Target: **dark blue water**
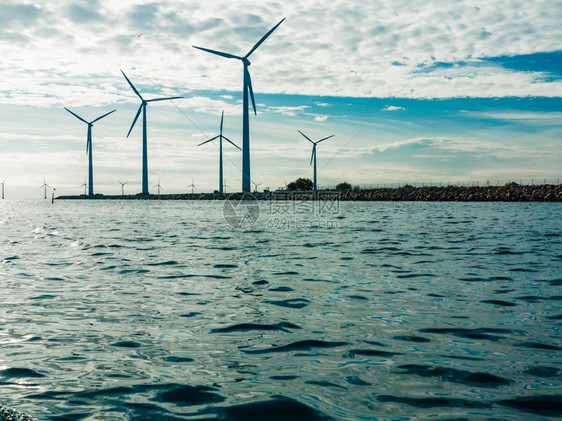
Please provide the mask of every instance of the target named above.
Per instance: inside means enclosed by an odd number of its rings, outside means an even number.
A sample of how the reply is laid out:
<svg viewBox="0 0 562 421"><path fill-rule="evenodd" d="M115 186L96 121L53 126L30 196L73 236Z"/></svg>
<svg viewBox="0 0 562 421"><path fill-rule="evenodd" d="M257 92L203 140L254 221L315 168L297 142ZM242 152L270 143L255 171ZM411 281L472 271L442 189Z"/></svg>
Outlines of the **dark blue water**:
<svg viewBox="0 0 562 421"><path fill-rule="evenodd" d="M43 420L154 420L215 419L248 420L497 419L550 419L562 416L562 262L561 204L532 203L340 203L336 211L290 210L280 217L264 204L258 223L245 230L234 229L224 220L222 202L60 201L55 203L2 201L0 207L0 404Z"/></svg>

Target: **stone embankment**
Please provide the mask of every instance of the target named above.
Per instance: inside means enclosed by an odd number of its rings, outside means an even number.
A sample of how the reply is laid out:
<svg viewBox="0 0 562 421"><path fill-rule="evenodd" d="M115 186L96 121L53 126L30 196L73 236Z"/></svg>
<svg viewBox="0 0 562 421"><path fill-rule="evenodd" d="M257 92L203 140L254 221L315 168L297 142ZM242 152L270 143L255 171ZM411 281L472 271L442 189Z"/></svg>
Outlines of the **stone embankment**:
<svg viewBox="0 0 562 421"><path fill-rule="evenodd" d="M490 201L513 202L562 202L562 185L543 185L529 186L511 185L498 187L491 186L481 187L460 187L456 186L440 187L410 187L369 189L334 191L336 190L326 190L315 192L297 192L283 191L254 193L247 195L240 193L225 194L213 193L150 195L136 195L114 196L96 195L91 197L87 196L61 196L56 199L77 199L100 200L108 199L121 200L224 200L228 198L235 200L245 199L272 200L286 199L309 200L332 198L344 201L454 201L465 202Z"/></svg>

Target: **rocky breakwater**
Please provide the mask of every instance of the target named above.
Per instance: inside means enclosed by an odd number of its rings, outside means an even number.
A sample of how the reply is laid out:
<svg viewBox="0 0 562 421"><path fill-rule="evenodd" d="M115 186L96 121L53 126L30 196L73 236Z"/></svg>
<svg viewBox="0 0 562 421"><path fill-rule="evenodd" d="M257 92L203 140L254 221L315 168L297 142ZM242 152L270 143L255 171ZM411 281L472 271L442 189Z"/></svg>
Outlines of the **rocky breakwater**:
<svg viewBox="0 0 562 421"><path fill-rule="evenodd" d="M468 187L458 186L436 187L416 187L407 186L396 188L362 189L344 190L324 190L316 192L310 191L282 191L253 193L249 194L238 193L226 194L210 193L188 194L145 195L107 196L103 195L87 196L61 196L56 199L121 200L252 200L324 200L337 199L343 201L461 201L545 202L562 202L562 185L528 185L524 186L516 185L503 186Z"/></svg>
<svg viewBox="0 0 562 421"><path fill-rule="evenodd" d="M491 201L528 202L532 201L541 202L557 202L562 201L562 185L539 185L535 186L467 187L458 186L436 187L423 187L419 188L409 187L358 190L347 190L339 192L339 200L360 201Z"/></svg>

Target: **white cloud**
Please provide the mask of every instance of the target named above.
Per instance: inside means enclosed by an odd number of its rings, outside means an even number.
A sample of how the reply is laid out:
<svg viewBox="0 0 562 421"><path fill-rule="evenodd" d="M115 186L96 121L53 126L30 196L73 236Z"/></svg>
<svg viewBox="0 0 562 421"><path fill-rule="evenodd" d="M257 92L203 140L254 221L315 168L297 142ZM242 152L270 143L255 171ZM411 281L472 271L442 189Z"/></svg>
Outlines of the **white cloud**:
<svg viewBox="0 0 562 421"><path fill-rule="evenodd" d="M0 99L35 102L41 105L72 101L80 93L83 100L98 104L115 102L126 88L117 69L138 69L172 91L202 89L240 91L242 83L242 63L193 49L192 44L237 54L245 54L262 35L283 17L288 18L249 59L255 93L283 93L309 95L362 97L367 96L388 97L397 94L411 98L444 98L460 96L562 96L562 82L550 79L539 73L514 71L491 65L481 66L481 58L559 50L559 41L562 37L562 8L553 8L550 1L537 0L531 8L520 0L480 3L435 0L431 2L383 0L373 3L336 0L328 7L318 0L262 4L258 6L248 0L230 2L223 0L201 4L193 0L116 2L101 0L94 3L64 0L31 4L15 0L0 5L0 13L5 19L0 39L2 81ZM459 63L441 68L434 63ZM320 101L317 106L330 105Z"/></svg>
<svg viewBox="0 0 562 421"><path fill-rule="evenodd" d="M324 115L316 115L314 118L315 121L322 122L326 121L328 118L328 116Z"/></svg>
<svg viewBox="0 0 562 421"><path fill-rule="evenodd" d="M390 111L405 110L405 108L404 107L396 106L387 106L386 108L381 111Z"/></svg>

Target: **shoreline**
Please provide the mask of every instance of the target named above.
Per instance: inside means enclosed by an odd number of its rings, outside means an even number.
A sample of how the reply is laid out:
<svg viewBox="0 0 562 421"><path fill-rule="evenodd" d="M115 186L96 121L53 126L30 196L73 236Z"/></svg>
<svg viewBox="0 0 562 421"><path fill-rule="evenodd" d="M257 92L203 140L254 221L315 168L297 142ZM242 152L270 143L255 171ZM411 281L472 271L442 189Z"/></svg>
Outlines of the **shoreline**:
<svg viewBox="0 0 562 421"><path fill-rule="evenodd" d="M153 194L145 195L140 194L132 195L107 195L97 194L93 196L81 195L73 195L57 196L55 200L217 200L224 200L228 198L236 200L249 200L253 198L257 200L323 200L358 201L429 201L479 202L562 202L562 184L558 185L525 185L468 187L458 186L434 187L411 187L364 189L339 191L335 190L307 191L285 191L259 192L247 194L238 192L234 193L199 193L165 194L157 195Z"/></svg>

